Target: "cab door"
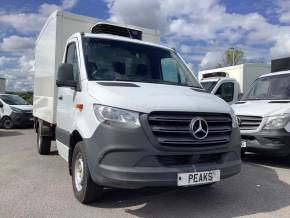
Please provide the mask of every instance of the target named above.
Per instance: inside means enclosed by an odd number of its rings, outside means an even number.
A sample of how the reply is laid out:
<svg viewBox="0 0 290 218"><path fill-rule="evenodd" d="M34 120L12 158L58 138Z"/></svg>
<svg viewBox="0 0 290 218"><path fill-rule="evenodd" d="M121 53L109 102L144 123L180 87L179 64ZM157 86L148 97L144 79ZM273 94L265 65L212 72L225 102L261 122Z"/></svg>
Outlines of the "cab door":
<svg viewBox="0 0 290 218"><path fill-rule="evenodd" d="M76 109L75 104L76 106L76 99L79 93L80 93L80 89L76 88L66 87L60 87L58 88L57 111L57 120L56 137L57 141L65 145L69 145L70 134L72 130L72 126L74 121L74 114ZM73 68L74 80L77 81L79 88L80 86L80 73L79 69L80 64L79 60L78 43L77 39L72 39L74 40L69 41L67 45L64 59L64 63L72 64Z"/></svg>
<svg viewBox="0 0 290 218"><path fill-rule="evenodd" d="M235 83L232 81L225 81L221 83L220 83L215 92L214 91L215 95L216 95L224 100L229 104L233 104L237 100L237 96L238 94L236 90L237 89Z"/></svg>

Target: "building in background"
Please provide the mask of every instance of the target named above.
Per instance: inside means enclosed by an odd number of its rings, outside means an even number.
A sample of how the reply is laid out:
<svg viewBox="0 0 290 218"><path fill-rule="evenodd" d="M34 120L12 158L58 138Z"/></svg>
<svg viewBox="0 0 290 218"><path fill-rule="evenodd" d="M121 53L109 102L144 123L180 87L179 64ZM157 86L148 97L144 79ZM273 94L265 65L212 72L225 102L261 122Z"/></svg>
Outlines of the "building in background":
<svg viewBox="0 0 290 218"><path fill-rule="evenodd" d="M0 94L1 94L5 93L6 89L6 79L4 78L0 78Z"/></svg>

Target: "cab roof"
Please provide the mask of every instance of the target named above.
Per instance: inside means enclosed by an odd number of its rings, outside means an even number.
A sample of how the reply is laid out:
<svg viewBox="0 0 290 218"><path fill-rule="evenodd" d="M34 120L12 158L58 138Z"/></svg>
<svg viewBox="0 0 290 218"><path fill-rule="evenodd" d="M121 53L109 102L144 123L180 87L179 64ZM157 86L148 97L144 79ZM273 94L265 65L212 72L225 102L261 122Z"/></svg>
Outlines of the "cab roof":
<svg viewBox="0 0 290 218"><path fill-rule="evenodd" d="M158 44L153 43L130 38L116 35L106 34L102 34L96 33L98 34L92 33L76 33L69 38L72 38L78 36L79 38L80 34L83 34L84 37L94 38L105 39L121 41L132 43L134 43L144 45L151 46L155 47L160 48L171 51L174 51L174 49Z"/></svg>
<svg viewBox="0 0 290 218"><path fill-rule="evenodd" d="M290 74L290 70L288 71L274 72L266 74L263 75L258 78L260 78L274 76L281 75Z"/></svg>

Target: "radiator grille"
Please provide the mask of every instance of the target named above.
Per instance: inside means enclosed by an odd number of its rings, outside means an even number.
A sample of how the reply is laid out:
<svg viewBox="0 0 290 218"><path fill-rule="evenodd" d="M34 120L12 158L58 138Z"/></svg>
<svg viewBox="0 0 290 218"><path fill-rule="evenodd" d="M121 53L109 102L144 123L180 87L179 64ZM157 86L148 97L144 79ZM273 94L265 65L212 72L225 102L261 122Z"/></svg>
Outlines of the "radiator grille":
<svg viewBox="0 0 290 218"><path fill-rule="evenodd" d="M239 123L240 130L255 130L260 126L262 119L262 117L254 116L238 116L239 120L240 120Z"/></svg>
<svg viewBox="0 0 290 218"><path fill-rule="evenodd" d="M160 112L151 112L148 117L148 121L152 131L156 138L159 143L164 146L177 147L195 147L216 146L224 144L230 141L231 129L231 123L232 123L230 115L225 114L207 113L200 113ZM206 120L209 130L208 135L205 139L199 140L194 137L191 132L190 127L190 123L194 117L200 117Z"/></svg>

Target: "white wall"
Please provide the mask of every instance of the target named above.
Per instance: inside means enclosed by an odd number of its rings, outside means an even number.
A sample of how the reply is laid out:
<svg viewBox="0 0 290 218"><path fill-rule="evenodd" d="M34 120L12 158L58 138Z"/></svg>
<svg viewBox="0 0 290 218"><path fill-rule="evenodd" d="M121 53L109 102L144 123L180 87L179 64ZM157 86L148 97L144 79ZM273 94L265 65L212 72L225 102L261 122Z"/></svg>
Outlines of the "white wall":
<svg viewBox="0 0 290 218"><path fill-rule="evenodd" d="M0 78L0 94L4 94L6 90L6 79L2 78Z"/></svg>

